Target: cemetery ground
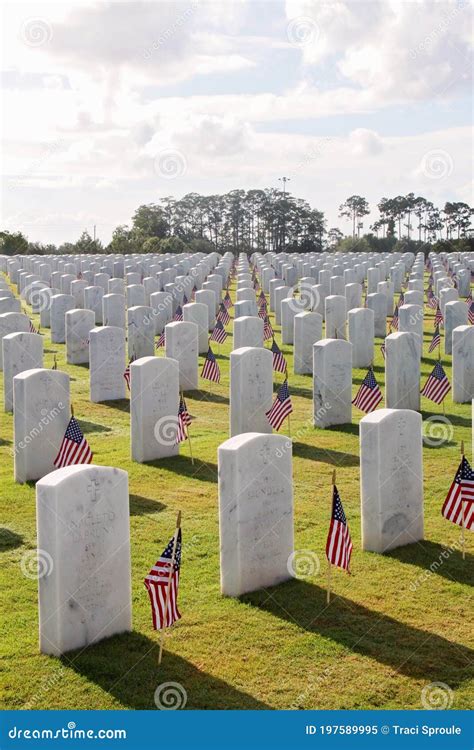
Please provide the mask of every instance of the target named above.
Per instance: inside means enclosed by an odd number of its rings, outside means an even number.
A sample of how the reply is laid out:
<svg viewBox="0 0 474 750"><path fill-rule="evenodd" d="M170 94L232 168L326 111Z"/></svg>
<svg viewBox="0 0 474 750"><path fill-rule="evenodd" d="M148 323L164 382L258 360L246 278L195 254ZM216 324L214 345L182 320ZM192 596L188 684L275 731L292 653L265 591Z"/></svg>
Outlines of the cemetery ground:
<svg viewBox="0 0 474 750"><path fill-rule="evenodd" d="M38 653L37 581L30 564L36 551L35 484L18 485L13 482L13 417L0 412L1 528L1 606L4 620L1 689L4 709L155 709L154 692L161 683L177 682L187 691L187 709L291 709L423 708L422 695L448 690L450 708L467 708L472 700L472 631L470 624L474 545L468 532L466 558L462 559L459 528L445 520L439 512L459 462L461 439L471 456L471 404L453 404L450 393L446 399L446 421L435 423L428 418L444 412L422 397L422 416L428 437L423 448L425 540L382 555L360 551L359 421L363 414L353 407L353 424L324 430L312 427L312 377L293 375L292 347L281 346L289 366L289 383L294 411L292 415L295 539L298 578L277 587L235 599L220 596L217 479L217 447L229 437L229 358L232 345L231 325L226 327L229 335L218 356L222 382L211 386L200 378L200 390L186 394L188 409L195 418L191 427L193 466L187 442L180 446L180 457L143 464L131 462L128 401L90 404L88 367L67 365L64 345L50 344L49 331L44 329L45 367L51 367L56 352L58 367L71 375L71 398L79 423L94 452L94 463L122 468L129 473L132 568L133 631L55 659ZM173 534L177 510L182 510L183 548L179 601L182 618L166 638L162 666L157 665L159 635L152 630L149 600L142 580ZM333 570L333 597L327 605L325 544L329 524L332 469L337 469L337 482L354 543L351 575ZM425 381L438 355L427 353L433 330L433 311L426 308L421 384ZM384 392L384 366L380 349L381 339L376 339L375 375ZM353 370L354 395L366 370ZM442 356L442 364L451 380L451 358ZM279 433L289 434L286 421ZM275 373L275 386L284 377ZM271 315L278 342L282 341Z"/></svg>

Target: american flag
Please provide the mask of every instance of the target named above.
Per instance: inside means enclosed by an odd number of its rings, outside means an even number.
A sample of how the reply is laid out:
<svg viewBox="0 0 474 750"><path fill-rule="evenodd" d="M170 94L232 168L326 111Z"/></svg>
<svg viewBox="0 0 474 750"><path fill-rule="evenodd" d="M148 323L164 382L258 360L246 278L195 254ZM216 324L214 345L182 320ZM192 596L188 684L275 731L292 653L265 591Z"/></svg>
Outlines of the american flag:
<svg viewBox="0 0 474 750"><path fill-rule="evenodd" d="M267 304L265 294L262 289L258 298L260 304Z"/></svg>
<svg viewBox="0 0 474 750"><path fill-rule="evenodd" d="M160 335L156 344L156 347L157 349L165 346L166 344L166 340L165 329L163 329L163 331Z"/></svg>
<svg viewBox="0 0 474 750"><path fill-rule="evenodd" d="M438 326L443 324L443 317L439 304L437 303L436 311L434 319L434 326Z"/></svg>
<svg viewBox="0 0 474 750"><path fill-rule="evenodd" d="M399 298L397 305L398 307L399 308L404 305L404 296L403 292L401 292Z"/></svg>
<svg viewBox="0 0 474 750"><path fill-rule="evenodd" d="M259 317L264 320L266 320L265 319L267 315L267 309L266 305L261 305L258 310L258 317Z"/></svg>
<svg viewBox="0 0 474 750"><path fill-rule="evenodd" d="M273 339L271 349L273 356L273 370L277 372L283 373L287 373L287 364L285 359L274 338Z"/></svg>
<svg viewBox="0 0 474 750"><path fill-rule="evenodd" d="M473 325L474 325L474 302L471 302L471 303L468 310L468 319L470 324Z"/></svg>
<svg viewBox="0 0 474 750"><path fill-rule="evenodd" d="M170 579L171 566L175 537L170 540L162 555L157 561L146 577L144 583L149 595L152 611L153 629L158 630L169 627L181 617L177 604L181 558L182 535L181 528L177 531L176 545L173 568ZM165 606L168 598L168 607ZM168 586L169 588L169 599L168 596Z"/></svg>
<svg viewBox="0 0 474 750"><path fill-rule="evenodd" d="M221 302L219 306L219 312L218 310L217 320L219 320L222 322L224 326L228 324L229 323L231 319L227 309L225 305Z"/></svg>
<svg viewBox="0 0 474 750"><path fill-rule="evenodd" d="M347 522L340 497L336 486L334 484L331 521L326 546L326 555L328 560L331 564L349 571L351 553L353 547Z"/></svg>
<svg viewBox="0 0 474 750"><path fill-rule="evenodd" d="M226 308L227 309L233 306L233 303L230 294L228 290L226 290L226 293L223 300L223 303Z"/></svg>
<svg viewBox="0 0 474 750"><path fill-rule="evenodd" d="M220 383L220 370L218 364L210 346L209 347L201 374L202 378L213 382Z"/></svg>
<svg viewBox="0 0 474 750"><path fill-rule="evenodd" d="M428 352L431 353L436 347L440 346L441 342L441 337L439 329L439 326L436 326L429 348Z"/></svg>
<svg viewBox="0 0 474 750"><path fill-rule="evenodd" d="M382 356L385 361L386 355L386 350L385 343L382 343L381 348L380 346Z"/></svg>
<svg viewBox="0 0 474 750"><path fill-rule="evenodd" d="M279 388L273 404L270 410L265 413L272 427L278 431L286 417L290 415L293 411L291 399L288 386L288 381L287 378Z"/></svg>
<svg viewBox="0 0 474 750"><path fill-rule="evenodd" d="M442 515L450 521L460 526L463 526L463 513L464 515L464 527L469 530L474 530L474 472L467 459L463 456L442 508Z"/></svg>
<svg viewBox="0 0 474 750"><path fill-rule="evenodd" d="M178 306L174 315L173 320L173 321L178 322L184 321L183 320L183 314L181 306L178 305Z"/></svg>
<svg viewBox="0 0 474 750"><path fill-rule="evenodd" d="M267 315L264 319L264 341L266 341L274 338L274 332L272 327L268 316Z"/></svg>
<svg viewBox="0 0 474 750"><path fill-rule="evenodd" d="M435 309L438 307L438 301L433 292L432 294L428 296L427 304L430 308Z"/></svg>
<svg viewBox="0 0 474 750"><path fill-rule="evenodd" d="M376 409L383 397L374 375L373 369L369 368L367 373L352 403L355 406L362 411L369 413Z"/></svg>
<svg viewBox="0 0 474 750"><path fill-rule="evenodd" d="M227 335L222 320L218 319L212 332L209 340L215 341L220 344L225 342Z"/></svg>
<svg viewBox="0 0 474 750"><path fill-rule="evenodd" d="M130 359L129 364L128 364L124 373L124 377L126 381L128 390L130 390L130 378L131 380L130 364L135 361L136 357L132 356Z"/></svg>
<svg viewBox="0 0 474 750"><path fill-rule="evenodd" d="M440 362L437 362L426 382L421 392L422 395L436 403L440 404L452 388Z"/></svg>
<svg viewBox="0 0 474 750"><path fill-rule="evenodd" d="M38 334L39 332L38 328L37 330L36 328L31 320L29 320L29 332L32 333Z"/></svg>
<svg viewBox="0 0 474 750"><path fill-rule="evenodd" d="M72 465L81 464L88 464L92 462L93 455L89 445L82 433L77 420L72 416L69 422L58 453L54 461L54 465L57 469Z"/></svg>
<svg viewBox="0 0 474 750"><path fill-rule="evenodd" d="M188 438L188 433L187 428L191 423L191 418L187 409L186 403L182 395L179 404L178 415L178 419L177 436L176 443L178 444L184 441Z"/></svg>
<svg viewBox="0 0 474 750"><path fill-rule="evenodd" d="M399 324L399 311L398 304L395 308L393 316L390 325L392 327L396 330L398 330Z"/></svg>
<svg viewBox="0 0 474 750"><path fill-rule="evenodd" d="M472 291L470 291L469 294L466 299L466 304L467 304L469 308L472 303L473 302Z"/></svg>

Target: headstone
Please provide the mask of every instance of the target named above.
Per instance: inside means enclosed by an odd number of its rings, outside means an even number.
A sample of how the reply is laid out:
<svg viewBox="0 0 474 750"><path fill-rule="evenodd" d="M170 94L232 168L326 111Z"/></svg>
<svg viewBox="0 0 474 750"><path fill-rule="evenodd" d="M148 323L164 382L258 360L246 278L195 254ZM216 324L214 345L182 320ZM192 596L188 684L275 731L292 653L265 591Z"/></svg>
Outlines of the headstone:
<svg viewBox="0 0 474 750"><path fill-rule="evenodd" d="M349 340L352 345L352 368L363 368L368 367L373 363L374 357L374 314L373 310L366 308L356 308L348 311L348 322Z"/></svg>
<svg viewBox="0 0 474 750"><path fill-rule="evenodd" d="M423 539L423 474L422 451L422 416L413 410L398 409L380 409L362 418L360 422L360 443L362 548L367 551L383 553L404 545L413 543Z"/></svg>
<svg viewBox="0 0 474 750"><path fill-rule="evenodd" d="M177 433L179 400L179 366L176 360L163 357L144 357L133 362L130 366L131 379L130 386L131 457L134 461L143 462L178 455Z"/></svg>
<svg viewBox="0 0 474 750"><path fill-rule="evenodd" d="M37 480L55 469L53 464L58 452L70 418L69 403L69 375L59 370L41 369L31 369L16 375L13 380L14 430L14 477L16 482L23 483L30 480Z"/></svg>
<svg viewBox="0 0 474 750"><path fill-rule="evenodd" d="M50 319L51 335L51 342L56 343L65 343L65 314L70 310L75 309L75 302L72 295L64 294L53 295L51 299Z"/></svg>
<svg viewBox="0 0 474 750"><path fill-rule="evenodd" d="M126 384L124 376L125 368L125 332L122 328L107 326L92 329L89 334L90 346L89 354L90 358L90 400L95 403L124 399L126 395Z"/></svg>
<svg viewBox="0 0 474 750"><path fill-rule="evenodd" d="M453 329L452 336L452 395L454 403L466 403L474 399L474 326L470 325L462 325Z"/></svg>
<svg viewBox="0 0 474 750"><path fill-rule="evenodd" d="M166 357L177 360L179 364L179 384L180 390L186 391L198 389L198 327L195 323L180 321L168 324L165 329L165 339Z"/></svg>
<svg viewBox="0 0 474 750"><path fill-rule="evenodd" d="M291 297L281 301L281 336L282 344L288 344L292 345L294 342L294 319L296 314L303 311L304 307L300 300Z"/></svg>
<svg viewBox="0 0 474 750"><path fill-rule="evenodd" d="M321 315L315 312L302 312L295 315L294 320L294 370L295 374L312 374L313 370L313 344L322 339L322 328L323 320Z"/></svg>
<svg viewBox="0 0 474 750"><path fill-rule="evenodd" d="M362 299L362 287L360 283L354 282L345 285L345 289L344 291L346 299L346 307L347 311L361 307Z"/></svg>
<svg viewBox="0 0 474 750"><path fill-rule="evenodd" d="M39 576L39 621L40 649L42 653L58 656L73 649L84 648L106 637L132 629L130 542L128 478L127 472L112 467L79 465L60 469L49 474L36 484L36 494L39 558L47 561L46 574Z"/></svg>
<svg viewBox="0 0 474 750"><path fill-rule="evenodd" d="M134 284L126 287L126 291L127 307L129 308L139 306L146 306L146 298L145 289L143 285L139 284Z"/></svg>
<svg viewBox="0 0 474 750"><path fill-rule="evenodd" d="M233 329L233 350L245 347L263 347L264 343L264 322L261 318L253 316L243 316L234 320Z"/></svg>
<svg viewBox="0 0 474 750"><path fill-rule="evenodd" d="M272 407L273 387L272 383L273 373L273 353L268 349L257 347L243 347L232 352L230 359L230 436L248 432L272 433L272 428L265 413Z"/></svg>
<svg viewBox="0 0 474 750"><path fill-rule="evenodd" d="M20 300L12 296L1 296L4 290L0 290L0 314L8 313L13 312L17 313L21 313L21 304Z"/></svg>
<svg viewBox="0 0 474 750"><path fill-rule="evenodd" d="M216 297L215 291L208 289L204 289L196 292L195 295L195 302L204 304L208 307L209 323L209 331L213 330L215 321Z"/></svg>
<svg viewBox="0 0 474 750"><path fill-rule="evenodd" d="M255 300L244 300L239 302L236 301L233 308L234 312L234 319L245 316L249 316L256 317L258 314L257 305Z"/></svg>
<svg viewBox="0 0 474 750"><path fill-rule="evenodd" d="M85 364L89 363L89 334L95 325L95 317L93 311L84 309L74 309L67 312L65 316L66 344L66 352L67 362L74 365Z"/></svg>
<svg viewBox="0 0 474 750"><path fill-rule="evenodd" d="M207 304L195 302L186 304L183 307L183 320L186 322L191 322L197 325L198 329L198 354L207 354L209 342L209 310Z"/></svg>
<svg viewBox="0 0 474 750"><path fill-rule="evenodd" d="M2 340L3 350L3 368L4 374L3 378L4 394L4 410L10 413L13 409L13 378L20 373L24 371L43 367L43 337L38 334L22 332L5 335Z"/></svg>
<svg viewBox="0 0 474 750"><path fill-rule="evenodd" d="M104 294L104 289L100 286L89 286L84 289L84 308L94 311L96 324L103 324L103 311L102 302Z"/></svg>
<svg viewBox="0 0 474 750"><path fill-rule="evenodd" d="M454 329L468 324L468 307L464 301L457 300L446 303L444 317L444 340L445 354L452 354L452 335Z"/></svg>
<svg viewBox="0 0 474 750"><path fill-rule="evenodd" d="M394 409L409 409L417 411L420 407L420 373L419 338L417 334L412 332L399 332L387 336L385 340L385 371L386 395L385 399L387 408Z"/></svg>
<svg viewBox="0 0 474 750"><path fill-rule="evenodd" d="M334 425L351 423L352 415L351 393L352 383L352 343L339 339L324 339L313 344L313 422L315 426L325 428Z"/></svg>
<svg viewBox="0 0 474 750"><path fill-rule="evenodd" d="M386 333L386 311L387 307L386 296L379 292L367 294L367 308L373 310L374 314L374 333L375 337L384 337Z"/></svg>
<svg viewBox="0 0 474 750"><path fill-rule="evenodd" d="M3 356L1 344L3 337L11 333L22 332L29 332L30 323L27 315L15 312L11 312L7 313L0 314L0 370L3 370Z"/></svg>
<svg viewBox="0 0 474 750"><path fill-rule="evenodd" d="M172 298L169 293L160 291L150 295L150 305L153 311L153 315L155 328L155 334L160 335L168 323L172 321L173 316L172 303Z"/></svg>
<svg viewBox="0 0 474 750"><path fill-rule="evenodd" d="M228 596L239 596L248 592L276 585L290 578L290 559L293 552L293 499L292 476L292 445L290 439L280 435L264 435L251 432L232 437L220 446L218 450L221 593Z"/></svg>
<svg viewBox="0 0 474 750"><path fill-rule="evenodd" d="M291 287L287 286L284 286L276 288L275 293L275 323L277 326L281 325L281 304L282 300L292 297L292 291Z"/></svg>
<svg viewBox="0 0 474 750"><path fill-rule="evenodd" d="M124 295L115 293L108 293L103 296L102 302L103 304L103 324L106 326L113 326L123 328L126 326L126 299Z"/></svg>
<svg viewBox="0 0 474 750"><path fill-rule="evenodd" d="M346 339L346 298L341 295L328 295L325 300L326 339Z"/></svg>
<svg viewBox="0 0 474 750"><path fill-rule="evenodd" d="M412 304L405 304L399 307L399 332L409 332L417 334L417 340L419 355L421 358L423 342L423 326L424 316L423 307Z"/></svg>
<svg viewBox="0 0 474 750"><path fill-rule="evenodd" d="M154 356L155 352L155 323L152 308L145 306L128 307L127 316L128 348L128 357L138 359L143 357Z"/></svg>

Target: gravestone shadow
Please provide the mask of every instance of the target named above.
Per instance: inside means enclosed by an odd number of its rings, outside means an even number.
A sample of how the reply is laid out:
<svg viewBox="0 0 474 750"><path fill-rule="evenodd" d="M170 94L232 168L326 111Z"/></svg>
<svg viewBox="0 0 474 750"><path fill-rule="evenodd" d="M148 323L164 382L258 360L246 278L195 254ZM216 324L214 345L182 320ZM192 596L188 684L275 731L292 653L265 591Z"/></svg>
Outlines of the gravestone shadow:
<svg viewBox="0 0 474 750"><path fill-rule="evenodd" d="M474 555L466 552L464 561L460 547L454 548L424 539L421 542L400 547L385 553L385 557L390 557L406 564L420 568L420 586L423 573L427 574L426 580L433 575L444 577L448 580L472 586L474 585L473 573Z"/></svg>
<svg viewBox="0 0 474 750"><path fill-rule="evenodd" d="M474 651L468 647L452 642L441 636L380 614L358 603L341 596L334 596L330 604L326 605L326 588L301 580L296 580L274 588L241 596L240 600L301 628L337 642L351 651L390 667L397 673L428 682L441 681L454 688L472 676Z"/></svg>
<svg viewBox="0 0 474 750"><path fill-rule="evenodd" d="M218 468L216 463L206 461L206 462L194 457L194 464L189 456L181 455L175 457L166 459L166 466L162 460L158 459L153 461L145 462L145 465L150 466L175 473L193 479L215 483L217 482Z"/></svg>
<svg viewBox="0 0 474 750"><path fill-rule="evenodd" d="M164 683L178 683L177 693L178 697L186 693L186 709L267 709L272 708L252 696L203 671L188 661L166 650L166 643L161 666L157 662L159 646L158 634L154 640L136 631L112 637L78 652L70 652L61 658L62 666L73 670L97 685L114 697L126 708L141 710L151 709L157 710L154 698L156 689Z"/></svg>
<svg viewBox="0 0 474 750"><path fill-rule="evenodd" d="M84 434L85 433L94 433L111 432L112 428L96 423L87 421L82 419L78 419L79 424Z"/></svg>
<svg viewBox="0 0 474 750"><path fill-rule="evenodd" d="M157 513L165 509L167 506L159 501L135 494L129 494L130 506L130 515L138 516Z"/></svg>
<svg viewBox="0 0 474 750"><path fill-rule="evenodd" d="M320 447L296 441L293 444L293 456L329 464L336 466L359 466L359 457L356 455L331 449L324 449Z"/></svg>
<svg viewBox="0 0 474 750"><path fill-rule="evenodd" d="M23 545L24 543L24 538L19 534L5 527L0 527L0 552L2 552L10 549L14 549Z"/></svg>

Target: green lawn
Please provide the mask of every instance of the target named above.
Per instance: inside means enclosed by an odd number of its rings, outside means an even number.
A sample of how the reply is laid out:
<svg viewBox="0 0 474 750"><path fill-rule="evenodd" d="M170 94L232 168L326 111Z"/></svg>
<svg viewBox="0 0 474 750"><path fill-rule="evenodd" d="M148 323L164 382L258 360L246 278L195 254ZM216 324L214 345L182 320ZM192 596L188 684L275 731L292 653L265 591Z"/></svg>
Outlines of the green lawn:
<svg viewBox="0 0 474 750"><path fill-rule="evenodd" d="M134 631L58 659L41 655L38 650L37 582L22 575L20 561L36 544L34 484L18 485L13 482L13 416L0 415L1 526L2 706L7 708L94 709L155 709L154 691L162 682L180 682L187 694L187 709L269 708L282 709L422 708L421 690L432 682L443 682L453 690L452 708L467 708L472 701L471 588L473 577L473 538L468 532L466 561L456 548L434 574L423 575L446 547L459 544L459 528L442 519L440 508L459 461L459 442L464 439L466 454L471 457L471 407L446 401L446 412L453 429L443 446L424 448L425 541L399 549L385 556L360 551L358 419L363 415L354 408L353 425L323 431L312 427L312 377L292 375L292 347L282 347L288 360L294 411L292 418L295 519L295 549L313 551L321 560L321 573L234 601L219 594L219 563L217 447L228 438L229 355L233 337L220 347L221 383L209 391L207 385L187 397L188 408L196 418L192 426L193 466L185 443L179 458L143 465L130 461L128 401L98 405L88 401L88 369L65 363L65 346L50 343L49 331L45 331L45 367L51 367L56 352L59 367L70 374L74 408L99 464L121 467L129 472ZM177 511L183 512L183 559L180 592L182 619L167 638L162 666L157 666L158 634L152 631L149 601L142 580L172 535ZM331 498L331 475L334 468L354 543L351 576L334 571L332 602L326 606L325 549ZM433 311L426 308L423 383L437 356L426 354L433 328ZM375 372L381 386L385 378L379 340L376 342ZM443 411L422 398L423 418ZM366 372L353 371L354 394ZM450 357L441 360L451 378Z"/></svg>

